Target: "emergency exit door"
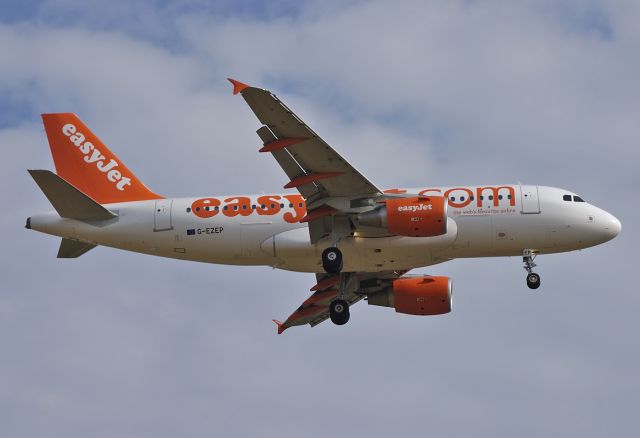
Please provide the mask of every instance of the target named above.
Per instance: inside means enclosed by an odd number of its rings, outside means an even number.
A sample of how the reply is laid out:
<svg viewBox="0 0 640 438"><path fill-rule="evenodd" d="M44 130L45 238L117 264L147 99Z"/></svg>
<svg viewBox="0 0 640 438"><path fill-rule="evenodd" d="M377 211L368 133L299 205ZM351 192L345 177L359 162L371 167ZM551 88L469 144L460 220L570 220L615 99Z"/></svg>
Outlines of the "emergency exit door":
<svg viewBox="0 0 640 438"><path fill-rule="evenodd" d="M522 211L520 211L524 214L536 214L541 212L539 199L538 186L520 186Z"/></svg>
<svg viewBox="0 0 640 438"><path fill-rule="evenodd" d="M154 231L164 231L172 229L171 216L172 200L164 199L155 201L154 220Z"/></svg>

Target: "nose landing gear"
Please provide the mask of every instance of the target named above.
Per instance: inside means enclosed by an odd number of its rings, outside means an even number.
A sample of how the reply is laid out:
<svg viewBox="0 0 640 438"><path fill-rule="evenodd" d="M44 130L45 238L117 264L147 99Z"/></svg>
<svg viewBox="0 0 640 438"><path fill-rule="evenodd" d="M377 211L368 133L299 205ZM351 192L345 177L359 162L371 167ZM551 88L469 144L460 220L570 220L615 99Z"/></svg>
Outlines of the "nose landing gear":
<svg viewBox="0 0 640 438"><path fill-rule="evenodd" d="M534 262L537 252L532 249L525 249L523 252L523 256L524 268L528 273L526 278L527 286L531 289L536 289L540 286L541 282L539 274L533 272L533 268L537 266Z"/></svg>

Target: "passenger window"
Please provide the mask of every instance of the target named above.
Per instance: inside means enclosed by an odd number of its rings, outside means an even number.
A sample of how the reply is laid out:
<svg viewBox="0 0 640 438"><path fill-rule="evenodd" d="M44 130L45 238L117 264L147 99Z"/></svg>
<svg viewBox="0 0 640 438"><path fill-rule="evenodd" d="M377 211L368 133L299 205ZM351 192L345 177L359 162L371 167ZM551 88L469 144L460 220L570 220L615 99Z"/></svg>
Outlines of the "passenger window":
<svg viewBox="0 0 640 438"><path fill-rule="evenodd" d="M186 210L187 213L190 213L191 212L191 208L189 207L187 207Z"/></svg>
<svg viewBox="0 0 640 438"><path fill-rule="evenodd" d="M488 197L489 200L493 200L493 195L489 195L489 199Z"/></svg>
<svg viewBox="0 0 640 438"><path fill-rule="evenodd" d="M465 198L464 196L461 196L460 199L461 202L464 202Z"/></svg>
<svg viewBox="0 0 640 438"><path fill-rule="evenodd" d="M282 208L286 207L285 206L285 204L281 203L280 206Z"/></svg>
<svg viewBox="0 0 640 438"><path fill-rule="evenodd" d="M289 208L293 208L293 203L290 203L289 206Z"/></svg>
<svg viewBox="0 0 640 438"><path fill-rule="evenodd" d="M470 200L473 201L474 201L475 197L474 199L474 196L470 196Z"/></svg>
<svg viewBox="0 0 640 438"><path fill-rule="evenodd" d="M577 202L585 202L581 197L577 196L573 196L574 201Z"/></svg>
<svg viewBox="0 0 640 438"><path fill-rule="evenodd" d="M225 205L223 208L224 211L225 209L225 212L228 208L229 207Z"/></svg>
<svg viewBox="0 0 640 438"><path fill-rule="evenodd" d="M503 198L503 195L499 195L498 198L500 200L504 199Z"/></svg>
<svg viewBox="0 0 640 438"><path fill-rule="evenodd" d="M455 202L456 198L455 197L451 197L450 200L454 202Z"/></svg>
<svg viewBox="0 0 640 438"><path fill-rule="evenodd" d="M565 195L564 194L563 199L565 201L571 201L571 195L567 195L569 194Z"/></svg>
<svg viewBox="0 0 640 438"><path fill-rule="evenodd" d="M512 199L512 195L510 194L506 197L510 200Z"/></svg>

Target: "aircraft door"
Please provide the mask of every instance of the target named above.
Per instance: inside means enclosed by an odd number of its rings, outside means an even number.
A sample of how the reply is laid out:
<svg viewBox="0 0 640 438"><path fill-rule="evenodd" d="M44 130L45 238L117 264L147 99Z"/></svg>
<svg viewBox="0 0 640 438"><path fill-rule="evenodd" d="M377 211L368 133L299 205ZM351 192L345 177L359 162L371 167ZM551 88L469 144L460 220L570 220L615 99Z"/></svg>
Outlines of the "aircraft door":
<svg viewBox="0 0 640 438"><path fill-rule="evenodd" d="M539 197L538 190L538 186L528 186L520 185L521 201L521 213L526 214L537 214L541 212L540 207Z"/></svg>
<svg viewBox="0 0 640 438"><path fill-rule="evenodd" d="M154 231L164 231L173 229L171 219L172 199L160 199L155 202L154 217Z"/></svg>

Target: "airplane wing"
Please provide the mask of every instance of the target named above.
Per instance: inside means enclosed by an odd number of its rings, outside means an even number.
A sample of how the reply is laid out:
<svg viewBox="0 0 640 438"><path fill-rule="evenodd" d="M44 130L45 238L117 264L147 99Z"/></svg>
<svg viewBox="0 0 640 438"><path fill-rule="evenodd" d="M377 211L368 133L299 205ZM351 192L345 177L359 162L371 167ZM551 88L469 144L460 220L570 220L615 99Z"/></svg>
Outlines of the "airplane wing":
<svg viewBox="0 0 640 438"><path fill-rule="evenodd" d="M317 284L310 289L314 293L308 298L283 322L274 319L278 329L278 334L282 334L289 327L307 324L313 327L323 322L329 318L329 304L337 296L340 279L340 274L333 275L329 274L316 274L317 280ZM365 286L366 292L370 293L377 288L381 279L386 279L397 278L405 274L408 271L386 271L375 273L366 273L358 274L360 283ZM364 294L351 292L345 295L344 299L348 302L350 306L364 298Z"/></svg>
<svg viewBox="0 0 640 438"><path fill-rule="evenodd" d="M337 212L323 205L322 200L326 198L338 197L357 198L370 198L382 195L381 191L342 157L297 116L270 91L249 86L232 79L228 79L234 86L234 94L240 93L263 125L257 132L263 142L260 152L270 152L288 176L290 181L283 188L296 188L306 200L309 212L306 222L309 222L312 242L317 241L329 232L322 219Z"/></svg>

